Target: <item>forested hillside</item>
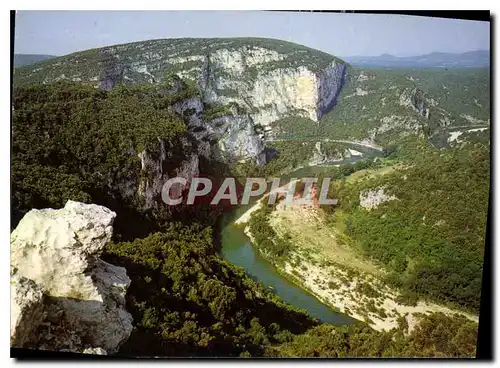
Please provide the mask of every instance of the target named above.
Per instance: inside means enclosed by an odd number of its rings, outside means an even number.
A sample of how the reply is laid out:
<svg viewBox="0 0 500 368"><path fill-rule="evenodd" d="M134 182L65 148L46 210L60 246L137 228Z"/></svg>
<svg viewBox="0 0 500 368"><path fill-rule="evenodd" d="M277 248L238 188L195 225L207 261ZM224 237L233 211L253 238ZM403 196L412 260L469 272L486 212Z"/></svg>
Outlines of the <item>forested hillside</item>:
<svg viewBox="0 0 500 368"><path fill-rule="evenodd" d="M279 298L251 279L240 269L229 264L217 255L210 229L202 229L197 226L189 227L179 224L172 224L167 230L133 242L112 244L108 249L107 260L126 267L132 279L132 285L127 295L127 302L137 327L119 353L124 355L169 356L203 356L334 357L416 357L421 356L464 357L474 355L477 335L477 324L464 318L452 318L439 314L423 317L419 325L410 334L402 319L400 327L389 332L380 333L360 324L343 327L322 324L310 318L307 314L281 302Z"/></svg>
<svg viewBox="0 0 500 368"><path fill-rule="evenodd" d="M335 56L291 42L261 38L185 38L142 41L87 50L15 68L12 106L11 229L32 209L61 208L69 200L102 205L117 214L99 222L109 241L97 252L122 276L121 305L134 317L124 337L109 350L123 356L214 357L469 357L475 355L483 269L486 219L490 192L490 72L487 68L369 69L354 67ZM236 178L238 196L247 177L283 177L299 172L332 179L328 198L338 199L338 205L293 207L280 204L251 208L246 222L225 219L227 215L242 216L229 205L209 206L210 199L226 177ZM296 304L264 277L250 276L251 267L239 268L224 252L227 241L247 250L243 257L265 261L266 270L305 294L293 294L306 303ZM180 175L189 185L176 193L185 196L194 177L212 178L212 191L192 205L167 206L164 201L164 182ZM311 299L335 315L331 320L315 313L315 309L299 310L295 305L313 304ZM351 325L335 326L321 321L334 321L341 312ZM233 225L240 237L223 232ZM84 333L78 346L87 349ZM449 57L433 54L441 61ZM299 182L297 194L305 187Z"/></svg>
<svg viewBox="0 0 500 368"><path fill-rule="evenodd" d="M149 83L151 77L156 81L161 81L166 72L173 73L183 72L189 75L194 69L203 67L203 58L213 53L222 52L231 52L243 50L248 57L258 56L262 49L269 50L277 56L275 60L270 60L262 66L256 65L248 66L248 78L254 77L260 71L272 70L277 67L286 68L295 68L305 65L312 65L318 71L335 59L332 55L301 45L281 40L262 38L177 38L142 41L83 51L59 57L54 60L47 60L36 66L27 65L15 71L15 81L16 85L39 83L44 81L53 82L59 80L78 78L82 81L89 83L98 81L100 76L116 59L116 54L120 55L120 61L114 66L125 69L130 74L128 83ZM148 63L146 70L142 70L138 67L142 60Z"/></svg>
<svg viewBox="0 0 500 368"><path fill-rule="evenodd" d="M426 70L411 69L377 70L351 68L346 85L343 89L335 108L322 117L320 124L316 125L306 118L285 118L275 122L274 127L277 138L293 139L310 138L322 139L327 138L363 140L371 139L384 145L395 143L409 134L419 134L425 136L430 136L441 130L462 126L488 126L490 117L490 77L488 69Z"/></svg>
<svg viewBox="0 0 500 368"><path fill-rule="evenodd" d="M20 217L31 208L61 207L68 198L85 202L98 200L104 196L112 197L113 187L109 184L140 175L140 161L136 153L154 144L157 136L180 145L179 139L187 134L185 125L180 117L167 110L169 97L162 97L158 92L136 88L118 88L109 93L82 85L62 83L51 85L15 89L14 93L12 178L13 190L12 212L15 226Z"/></svg>
<svg viewBox="0 0 500 368"><path fill-rule="evenodd" d="M127 305L134 318L135 328L129 340L121 349L119 354L153 356L316 356L340 357L347 356L470 356L474 354L477 326L470 321L460 321L441 315L424 316L417 328L409 332L402 321L400 328L387 332L377 332L362 324L345 327L327 325L311 318L308 314L282 302L279 298L250 278L240 269L223 260L218 253L218 242L211 228L217 217L217 213L199 210L168 217L150 217L147 223L132 201L126 206L120 205L120 197L113 184L140 175L140 162L136 152L146 148L159 137L171 143L171 150L175 163L183 157L181 138L187 135L186 120L169 108L173 102L188 98L194 92L187 87L178 94L162 94L162 87L119 87L107 92L88 87L64 83L15 89L13 105L12 194L12 225L30 208L59 207L68 199L106 204L118 213L114 242L106 250L106 259L115 264L125 266L132 281L127 297ZM353 234L362 241L363 227L354 221ZM206 172L228 169L222 165L207 165ZM479 187L476 205L483 206L483 187ZM281 160L272 171L287 167L285 157ZM476 239L480 225L471 230L471 239ZM142 227L135 236L131 236L130 227ZM450 221L450 231L463 223ZM342 198L350 198L347 186L342 193ZM463 159L468 163L484 154ZM120 218L127 217L127 224L120 224ZM463 248L464 255L475 247ZM460 245L460 238L449 240ZM430 277L428 285L435 285ZM292 147L288 152L294 158Z"/></svg>
<svg viewBox="0 0 500 368"><path fill-rule="evenodd" d="M421 140L410 140L388 158L394 162L400 162L388 174L338 182L332 193L341 202L338 209L325 208L331 215L333 220L342 213L343 225L353 247L361 249L364 254L384 265L390 272L389 281L404 290L408 298L415 300L420 296L427 297L439 302L447 302L478 313L480 297L486 221L490 187L490 162L489 141L466 143L452 149L444 150L435 149L428 142ZM387 196L393 196L397 199L388 201L368 210L360 206L361 193L383 187Z"/></svg>

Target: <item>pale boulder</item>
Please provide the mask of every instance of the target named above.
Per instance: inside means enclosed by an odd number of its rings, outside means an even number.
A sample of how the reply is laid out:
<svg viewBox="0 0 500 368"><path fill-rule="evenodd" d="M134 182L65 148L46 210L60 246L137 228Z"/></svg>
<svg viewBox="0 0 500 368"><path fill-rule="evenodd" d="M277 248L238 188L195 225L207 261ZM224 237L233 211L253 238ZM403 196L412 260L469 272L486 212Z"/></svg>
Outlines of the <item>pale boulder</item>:
<svg viewBox="0 0 500 368"><path fill-rule="evenodd" d="M16 346L27 344L32 347L43 349L81 352L87 347L99 347L113 353L129 337L132 330L132 317L125 309L125 295L130 282L125 269L102 261L99 257L104 247L112 236L112 225L116 214L104 206L68 201L63 209L56 210L52 209L33 210L26 214L11 235L11 266L17 271L11 281L22 280L16 284L18 298L12 301L19 311L10 324L17 326L10 334L29 328L16 321L30 322L31 336L22 339L16 338ZM44 295L43 312L46 318L41 322L37 308L33 317L25 317L31 309L18 307L37 302L41 298L40 293ZM30 285L31 291L25 292L22 285Z"/></svg>

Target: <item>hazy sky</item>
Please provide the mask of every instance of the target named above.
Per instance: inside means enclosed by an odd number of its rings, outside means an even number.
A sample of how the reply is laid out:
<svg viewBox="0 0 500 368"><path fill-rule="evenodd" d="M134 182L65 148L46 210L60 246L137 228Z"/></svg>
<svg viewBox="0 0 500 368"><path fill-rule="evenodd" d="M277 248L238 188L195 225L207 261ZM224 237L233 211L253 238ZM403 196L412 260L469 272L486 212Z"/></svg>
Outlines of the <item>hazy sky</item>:
<svg viewBox="0 0 500 368"><path fill-rule="evenodd" d="M91 48L150 39L186 37L270 37L295 42L339 56L351 56L358 55L369 56L387 53L399 56L420 55L436 51L447 52L463 52L481 49L489 51L490 35L488 22L469 21L411 16L295 12L219 11L163 11L159 12L141 11L19 11L16 18L15 53L24 53L62 55Z"/></svg>

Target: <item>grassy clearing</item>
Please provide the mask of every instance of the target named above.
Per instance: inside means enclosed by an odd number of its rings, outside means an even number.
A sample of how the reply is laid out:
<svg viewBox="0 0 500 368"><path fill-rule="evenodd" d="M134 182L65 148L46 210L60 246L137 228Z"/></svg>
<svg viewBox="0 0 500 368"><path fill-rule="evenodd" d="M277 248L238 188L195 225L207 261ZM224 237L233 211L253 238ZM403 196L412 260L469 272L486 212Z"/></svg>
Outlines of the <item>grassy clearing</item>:
<svg viewBox="0 0 500 368"><path fill-rule="evenodd" d="M384 273L368 260L364 260L361 255L351 248L350 248L337 229L328 224L321 218L321 214L312 209L300 208L283 208L275 211L271 217L270 223L280 237L284 237L286 233L292 241L295 247L294 252L306 255L313 261L320 262L329 262L337 264L347 265L358 271L375 275L380 275Z"/></svg>

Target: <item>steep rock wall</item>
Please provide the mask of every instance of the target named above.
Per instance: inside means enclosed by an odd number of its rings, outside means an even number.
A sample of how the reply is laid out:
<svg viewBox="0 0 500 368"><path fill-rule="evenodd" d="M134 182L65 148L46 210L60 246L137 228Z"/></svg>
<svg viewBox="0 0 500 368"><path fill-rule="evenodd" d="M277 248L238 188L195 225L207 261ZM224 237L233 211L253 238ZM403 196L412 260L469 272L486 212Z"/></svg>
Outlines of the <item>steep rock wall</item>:
<svg viewBox="0 0 500 368"><path fill-rule="evenodd" d="M266 126L285 116L293 115L305 117L317 122L335 103L336 98L341 90L345 73L345 64L341 64L334 61L318 75L305 67L300 67L296 69L277 69L258 77L252 89L246 93L249 103L249 108L255 111L251 115L257 125Z"/></svg>
<svg viewBox="0 0 500 368"><path fill-rule="evenodd" d="M190 101L195 112L191 114L190 122L194 126L193 135L200 138L210 134L210 138L218 141L217 146L223 149L223 157L232 161L254 159L260 164L265 163L261 133L269 131L272 122L287 116L301 116L317 121L334 106L345 79L347 70L345 62L331 55L299 45L279 40L242 38L228 39L177 39L155 40L119 45L77 53L47 61L35 67L30 66L16 70L14 83L47 83L60 80L69 80L88 83L108 89L119 83L159 83L172 74L194 81L200 92L201 97L198 102ZM209 131L213 123L201 119L203 103L222 105L236 103L241 111L236 114L228 114L225 118L223 128L217 127L219 135ZM204 152L210 154L205 142ZM179 106L179 110L186 111L185 106Z"/></svg>
<svg viewBox="0 0 500 368"><path fill-rule="evenodd" d="M137 194L139 200L138 204L141 209L146 210L157 207L161 200L162 190L163 186L168 179L176 176L185 178L189 184L194 177L199 176L199 157L189 142L185 140L182 141L182 147L186 152L174 152L169 142L159 139L157 145L157 149L154 153L143 151L138 154L141 161L141 174L138 182L127 183L123 183L118 186L123 197L131 199ZM133 188L133 190L127 190L127 188Z"/></svg>

